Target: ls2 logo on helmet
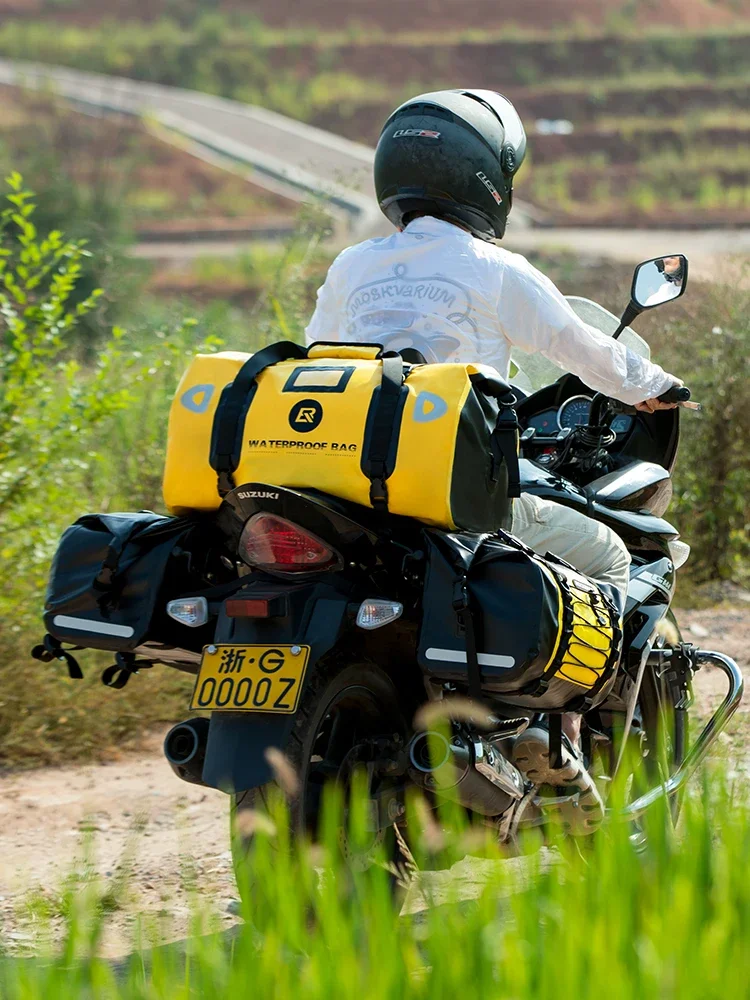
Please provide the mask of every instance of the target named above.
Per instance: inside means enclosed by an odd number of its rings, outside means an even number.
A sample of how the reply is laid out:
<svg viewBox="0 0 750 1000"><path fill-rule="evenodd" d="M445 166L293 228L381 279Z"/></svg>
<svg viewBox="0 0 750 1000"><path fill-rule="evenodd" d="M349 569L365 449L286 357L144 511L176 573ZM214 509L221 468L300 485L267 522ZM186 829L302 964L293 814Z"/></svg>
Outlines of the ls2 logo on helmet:
<svg viewBox="0 0 750 1000"><path fill-rule="evenodd" d="M483 172L479 171L476 175L490 193L497 204L502 204L502 197L489 177Z"/></svg>
<svg viewBox="0 0 750 1000"><path fill-rule="evenodd" d="M412 129L400 129L394 132L393 138L423 138L436 140L441 137L441 133L438 131L422 129Z"/></svg>
<svg viewBox="0 0 750 1000"><path fill-rule="evenodd" d="M295 404L292 408L289 414L289 423L292 429L300 433L307 433L316 429L320 424L323 417L323 409L321 405L317 400L311 399L304 399Z"/></svg>

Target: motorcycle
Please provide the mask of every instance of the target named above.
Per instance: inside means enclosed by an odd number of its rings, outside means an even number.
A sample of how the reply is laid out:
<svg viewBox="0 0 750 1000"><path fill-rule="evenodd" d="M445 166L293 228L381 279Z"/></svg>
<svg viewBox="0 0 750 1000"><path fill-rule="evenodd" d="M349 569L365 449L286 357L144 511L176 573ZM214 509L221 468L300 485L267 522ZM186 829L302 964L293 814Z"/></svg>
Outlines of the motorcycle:
<svg viewBox="0 0 750 1000"><path fill-rule="evenodd" d="M228 792L236 819L247 810L262 809L279 778L273 753L281 752L295 772L297 786L290 804L295 829L316 835L325 786L332 781L348 786L356 770L366 775L373 841L404 819L406 794L416 785L430 798L449 797L498 830L499 839L517 838L526 826L543 827L581 797L580 788L550 790L535 786L512 764L512 742L536 718L533 710L503 697L481 665L478 692L464 670L432 670L418 655L432 529L409 518L392 517L385 531L376 511L310 490L284 488L271 483L244 483L229 491L213 520L213 562L220 558L226 578L210 592L171 600L165 610L173 620L196 628L206 645L181 652L157 646L135 650L141 661L160 661L197 675L191 710L204 713L173 727L164 740L164 754L178 778ZM676 460L681 407L647 414L593 392L576 377L540 358L516 355L513 382L521 428L521 489L579 510L616 530L632 555L631 579L622 621L622 652L614 682L602 703L584 709L581 739L587 768L604 795L621 766L632 768L631 795L619 815L633 823L657 801L666 799L676 814L683 789L740 703L744 681L734 660L719 652L700 649L683 640L671 608L677 573L691 551L664 516L671 494L671 471ZM584 321L647 357L648 345L628 326L640 312L681 296L687 283L687 260L679 255L645 262L636 267L629 304L620 320L591 300L570 297L571 306ZM729 684L726 697L696 739L688 736L693 675L707 663L723 671ZM430 731L424 707L442 701L450 730ZM669 392L668 400L695 407L685 387ZM572 833L586 836L598 826L584 816ZM465 695L474 695L473 710L450 711ZM248 848L253 833L239 836L240 849Z"/></svg>

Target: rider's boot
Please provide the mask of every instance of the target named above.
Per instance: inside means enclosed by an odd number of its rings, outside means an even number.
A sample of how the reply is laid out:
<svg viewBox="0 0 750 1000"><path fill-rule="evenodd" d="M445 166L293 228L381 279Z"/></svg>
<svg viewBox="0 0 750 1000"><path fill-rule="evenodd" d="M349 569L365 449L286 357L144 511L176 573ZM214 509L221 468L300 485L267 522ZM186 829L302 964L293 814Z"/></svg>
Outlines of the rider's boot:
<svg viewBox="0 0 750 1000"><path fill-rule="evenodd" d="M549 727L546 716L540 716L516 739L513 748L513 763L533 785L548 786L558 790L556 797L539 797L537 804L545 815L557 818L564 828L577 835L583 835L593 832L602 822L605 812L603 801L594 781L587 769L582 754L565 733L562 734L561 767L552 768Z"/></svg>

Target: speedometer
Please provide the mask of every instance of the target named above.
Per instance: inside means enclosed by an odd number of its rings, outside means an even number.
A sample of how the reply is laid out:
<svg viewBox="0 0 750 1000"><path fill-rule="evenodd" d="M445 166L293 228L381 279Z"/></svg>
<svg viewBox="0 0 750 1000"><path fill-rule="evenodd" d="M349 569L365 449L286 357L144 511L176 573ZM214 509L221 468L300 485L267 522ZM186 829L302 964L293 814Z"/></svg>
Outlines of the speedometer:
<svg viewBox="0 0 750 1000"><path fill-rule="evenodd" d="M570 398L563 403L560 407L557 416L558 424L561 430L584 424L588 424L592 400L589 396L579 395Z"/></svg>

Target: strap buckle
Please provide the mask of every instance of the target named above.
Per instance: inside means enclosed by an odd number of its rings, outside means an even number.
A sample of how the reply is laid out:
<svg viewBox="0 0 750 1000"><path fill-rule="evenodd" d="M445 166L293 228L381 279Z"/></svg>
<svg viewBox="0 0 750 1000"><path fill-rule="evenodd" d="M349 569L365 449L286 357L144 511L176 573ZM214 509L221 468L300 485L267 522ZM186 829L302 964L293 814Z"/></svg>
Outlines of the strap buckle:
<svg viewBox="0 0 750 1000"><path fill-rule="evenodd" d="M378 477L372 477L371 482L369 496L371 504L373 508L387 511L388 505L388 489L384 478L380 476Z"/></svg>
<svg viewBox="0 0 750 1000"><path fill-rule="evenodd" d="M227 470L223 470L218 473L217 482L217 488L219 495L223 498L237 486L232 472Z"/></svg>
<svg viewBox="0 0 750 1000"><path fill-rule="evenodd" d="M453 600L452 605L454 610L459 616L466 612L470 605L467 583L465 578L460 578L454 583L453 594Z"/></svg>

